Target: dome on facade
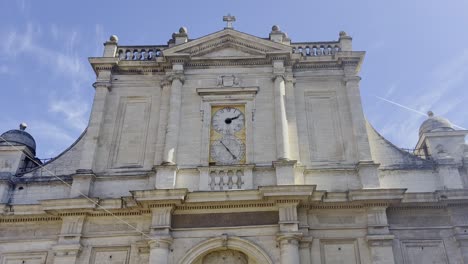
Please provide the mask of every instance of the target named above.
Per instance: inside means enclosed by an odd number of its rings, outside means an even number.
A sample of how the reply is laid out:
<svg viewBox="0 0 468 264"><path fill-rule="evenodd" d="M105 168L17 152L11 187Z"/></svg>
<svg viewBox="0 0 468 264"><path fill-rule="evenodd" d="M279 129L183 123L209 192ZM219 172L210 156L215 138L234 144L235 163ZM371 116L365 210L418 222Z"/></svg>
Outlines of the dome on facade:
<svg viewBox="0 0 468 264"><path fill-rule="evenodd" d="M434 116L433 112L429 110L428 115L428 119L423 122L420 127L419 132L419 136L421 137L423 133L441 131L454 131L453 125L450 122L450 121L445 118L438 116Z"/></svg>
<svg viewBox="0 0 468 264"><path fill-rule="evenodd" d="M23 123L21 124L20 125L20 129L16 129L10 130L2 134L1 135L0 141L0 145L8 145L7 141L8 142L14 145L23 145L29 148L29 149L35 156L36 150L36 143L33 137L28 133L25 130L27 126L27 125Z"/></svg>

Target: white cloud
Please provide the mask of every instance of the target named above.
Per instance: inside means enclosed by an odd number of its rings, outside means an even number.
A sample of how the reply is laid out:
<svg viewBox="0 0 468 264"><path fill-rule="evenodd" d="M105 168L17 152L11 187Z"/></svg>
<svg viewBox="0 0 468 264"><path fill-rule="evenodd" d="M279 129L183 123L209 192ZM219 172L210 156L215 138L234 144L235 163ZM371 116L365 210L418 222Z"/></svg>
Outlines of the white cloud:
<svg viewBox="0 0 468 264"><path fill-rule="evenodd" d="M52 112L62 114L65 118L66 123L77 130L83 130L87 125L88 118L87 114L87 110L89 107L87 103L79 99L57 99L52 101L49 105L49 111Z"/></svg>
<svg viewBox="0 0 468 264"><path fill-rule="evenodd" d="M52 73L86 82L90 81L88 73L85 69L83 62L74 50L78 33L75 31L71 31L65 34L58 29L57 28L55 33L57 37L64 35L64 47L57 49L55 49L41 45L41 40L43 36L41 26L29 24L27 26L24 32L12 30L2 35L6 35L5 41L0 50L2 57L13 62L18 56L27 56L34 59L49 69Z"/></svg>
<svg viewBox="0 0 468 264"><path fill-rule="evenodd" d="M466 97L467 93L464 90L468 81L468 48L459 53L447 58L447 60L442 62L425 76L422 82L428 84L424 87L420 87L412 88L401 85L392 84L386 91L384 98L401 104L400 109L407 107L419 112L425 113L431 109L437 115L447 117L450 119L464 120ZM417 143L419 126L425 118L419 114L413 112L409 110L399 111L393 111L394 122L388 123L388 119L379 129L383 135L399 146L408 147L412 147ZM462 129L461 125L454 123L458 128Z"/></svg>

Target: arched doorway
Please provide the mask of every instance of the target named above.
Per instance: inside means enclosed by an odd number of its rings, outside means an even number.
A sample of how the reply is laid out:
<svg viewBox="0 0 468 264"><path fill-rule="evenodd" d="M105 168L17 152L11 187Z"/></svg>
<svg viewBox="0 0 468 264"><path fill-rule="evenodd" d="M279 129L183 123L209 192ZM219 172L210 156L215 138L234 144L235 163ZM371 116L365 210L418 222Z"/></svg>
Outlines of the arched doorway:
<svg viewBox="0 0 468 264"><path fill-rule="evenodd" d="M273 264L269 256L259 247L250 241L236 237L220 236L222 237L213 238L206 240L190 249L186 254L179 262L179 264L211 264L215 263L226 264Z"/></svg>
<svg viewBox="0 0 468 264"><path fill-rule="evenodd" d="M220 250L209 253L201 258L201 263L204 264L249 264L248 256L243 253L239 251L232 250L226 249L228 250Z"/></svg>

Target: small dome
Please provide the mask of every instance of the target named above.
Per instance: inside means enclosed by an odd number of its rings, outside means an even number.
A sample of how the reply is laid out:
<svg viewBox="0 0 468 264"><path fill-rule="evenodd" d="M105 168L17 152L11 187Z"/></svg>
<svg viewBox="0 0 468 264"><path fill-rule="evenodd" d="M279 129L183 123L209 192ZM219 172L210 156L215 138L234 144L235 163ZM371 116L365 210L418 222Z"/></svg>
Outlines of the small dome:
<svg viewBox="0 0 468 264"><path fill-rule="evenodd" d="M444 131L454 131L453 125L445 118L438 116L434 116L433 112L429 111L428 114L428 119L423 122L420 127L419 132L419 136L421 137L423 133L431 132Z"/></svg>
<svg viewBox="0 0 468 264"><path fill-rule="evenodd" d="M25 131L23 131L27 128L26 124L22 123L21 125L20 123L20 129L16 129L10 130L2 134L0 140L0 145L4 145L3 146L12 144L13 145L23 145L29 148L29 149L35 156L36 152L36 143L34 139L30 134Z"/></svg>

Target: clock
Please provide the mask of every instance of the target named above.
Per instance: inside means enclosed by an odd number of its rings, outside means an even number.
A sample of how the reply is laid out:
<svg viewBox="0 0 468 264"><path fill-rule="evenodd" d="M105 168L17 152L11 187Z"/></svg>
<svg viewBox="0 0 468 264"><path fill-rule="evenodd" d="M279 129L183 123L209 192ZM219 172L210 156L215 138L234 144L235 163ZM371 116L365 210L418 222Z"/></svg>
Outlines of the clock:
<svg viewBox="0 0 468 264"><path fill-rule="evenodd" d="M212 126L215 131L221 134L227 135L231 135L243 129L244 127L244 120L245 120L243 112L239 109L234 107L225 107L220 109L215 112L212 118Z"/></svg>
<svg viewBox="0 0 468 264"><path fill-rule="evenodd" d="M245 105L213 105L211 110L211 121L210 138L209 159L210 163L215 164L227 165L234 164L244 164L246 160L245 131Z"/></svg>
<svg viewBox="0 0 468 264"><path fill-rule="evenodd" d="M210 150L212 159L221 164L237 164L244 159L245 151L245 146L243 142L239 139L233 136L226 136L228 137L223 137L216 141L212 142Z"/></svg>

